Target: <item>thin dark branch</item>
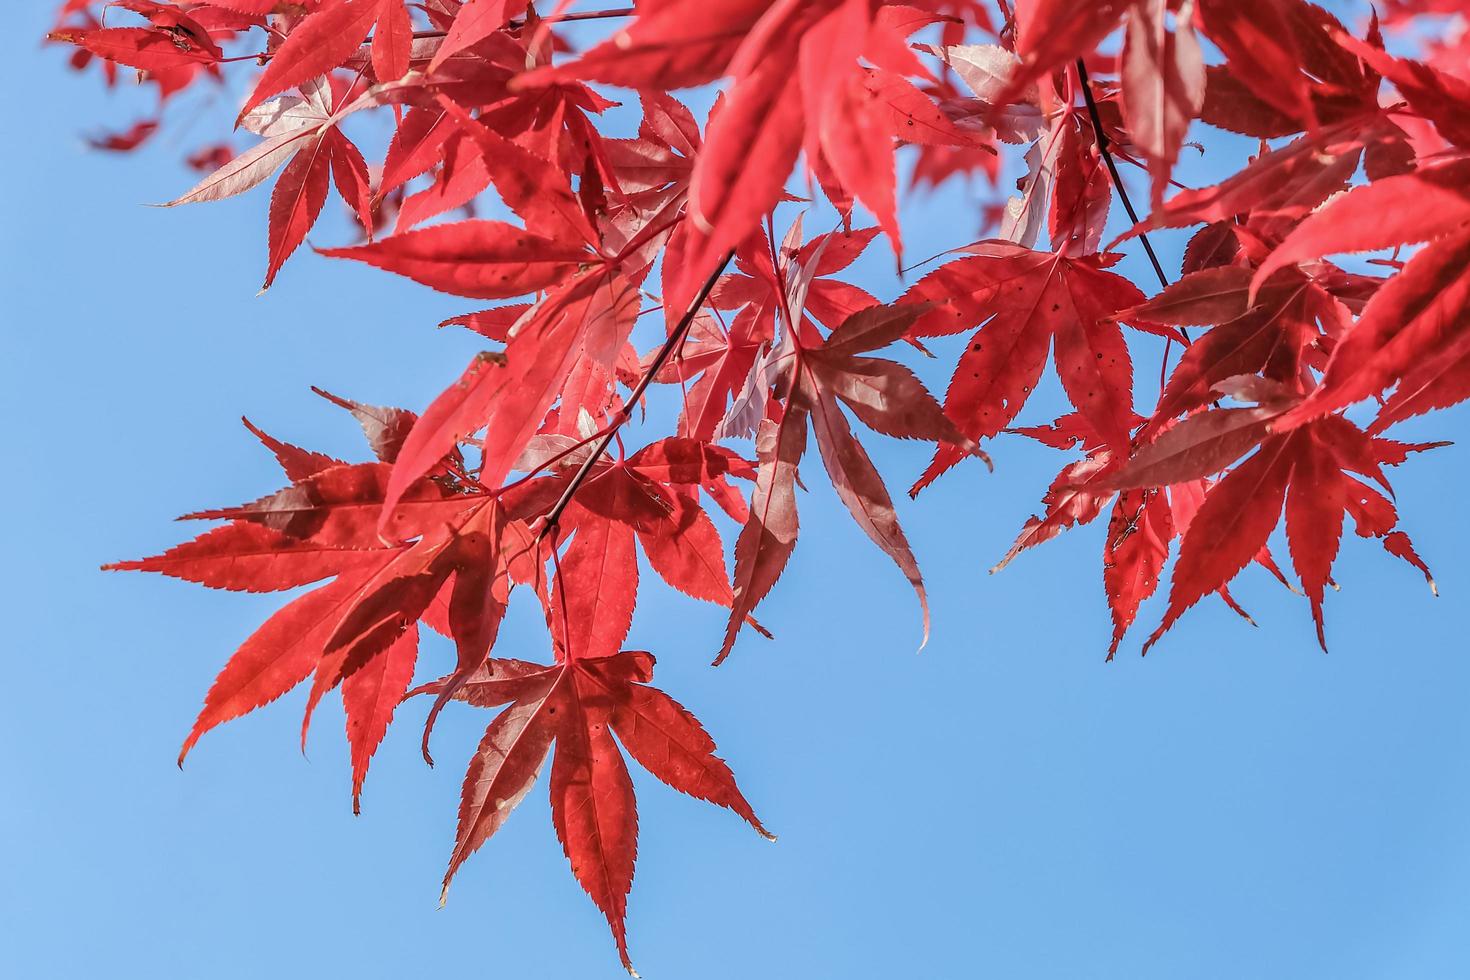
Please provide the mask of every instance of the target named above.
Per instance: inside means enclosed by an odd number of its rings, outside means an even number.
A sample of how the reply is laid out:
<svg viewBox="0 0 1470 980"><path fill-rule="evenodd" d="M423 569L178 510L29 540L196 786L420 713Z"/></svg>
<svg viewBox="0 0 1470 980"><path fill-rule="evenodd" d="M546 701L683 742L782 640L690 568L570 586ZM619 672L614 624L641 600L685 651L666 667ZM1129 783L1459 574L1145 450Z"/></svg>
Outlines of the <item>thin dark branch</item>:
<svg viewBox="0 0 1470 980"><path fill-rule="evenodd" d="M1085 59L1079 57L1076 62L1077 74L1091 121L1099 151L1109 171L1112 183L1127 214L1136 227L1141 219L1132 203L1110 149L1110 143L1104 129L1085 64ZM1168 289L1170 282L1146 233L1141 231L1138 236L1161 286ZM1169 356L1173 342L1167 339L1160 370L1160 389L1165 386ZM1188 329L1180 327L1180 331L1186 343L1191 341Z"/></svg>
<svg viewBox="0 0 1470 980"><path fill-rule="evenodd" d="M1110 149L1110 143L1106 135L1083 58L1076 61L1076 67L1082 91L1091 120L1099 151L1109 171L1114 187L1127 214L1135 226L1140 222L1140 218L1131 201ZM1168 288L1170 282L1146 233L1139 233L1139 238L1162 287Z"/></svg>
<svg viewBox="0 0 1470 980"><path fill-rule="evenodd" d="M658 373L677 349L681 346L699 310L734 256L733 249L724 258L702 287L617 414L612 424L608 426L594 450L583 462L558 500L548 512L538 536L539 541L558 528L560 519L576 493L586 481L595 465L604 455L620 429L632 416L634 409Z"/></svg>
<svg viewBox="0 0 1470 980"><path fill-rule="evenodd" d="M569 13L541 18L541 23L568 23L628 17L635 15L637 10L630 8L623 8ZM276 52L261 52L255 54L219 59L216 63L233 63L243 61L255 61L262 65L272 60ZM449 32L444 30L413 31L414 40L441 38L447 36ZM517 18L508 22L508 26L518 29L525 26L525 18ZM278 30L266 25L266 30L285 38ZM372 45L374 38L370 35L363 42L363 46Z"/></svg>
<svg viewBox="0 0 1470 980"><path fill-rule="evenodd" d="M636 8L630 7L623 8L576 12L546 16L539 19L543 23L566 23L582 21L629 17L634 16L637 12ZM523 26L525 18L517 18L508 22L514 26Z"/></svg>

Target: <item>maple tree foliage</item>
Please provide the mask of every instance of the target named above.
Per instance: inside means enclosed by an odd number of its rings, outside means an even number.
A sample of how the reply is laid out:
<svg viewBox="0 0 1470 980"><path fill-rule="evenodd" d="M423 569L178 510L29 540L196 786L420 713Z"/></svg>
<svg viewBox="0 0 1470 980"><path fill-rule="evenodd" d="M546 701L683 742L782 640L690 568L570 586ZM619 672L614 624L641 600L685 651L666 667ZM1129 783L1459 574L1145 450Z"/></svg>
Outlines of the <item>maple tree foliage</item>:
<svg viewBox="0 0 1470 980"><path fill-rule="evenodd" d="M188 154L201 179L167 206L219 201L270 182L263 285L295 260L335 193L360 228L360 240L321 250L471 301L448 323L479 334L487 347L417 413L317 392L363 428L364 459L340 460L248 428L281 465L285 487L251 502L187 515L216 525L157 556L114 564L244 593L300 590L228 658L182 747L180 763L207 731L307 684L305 731L322 697L339 690L346 710L355 808L373 755L404 700L428 699L422 751L449 701L496 711L468 767L446 881L496 832L547 766L553 825L577 879L608 920L622 963L632 970L624 924L640 832L627 756L673 789L726 808L769 837L696 716L653 685L654 655L625 649L644 573L729 612L727 629L708 643L716 664L763 627L754 614L780 578L799 538L798 489L820 469L859 526L914 589L928 636L926 587L888 486L867 451L875 435L933 444L912 496L970 459L987 464L1017 435L1066 454L1059 473L995 570L1074 526L1104 523L1102 580L1113 623L1109 660L1167 576L1164 612L1145 651L1198 602L1214 596L1243 614L1229 587L1252 564L1300 594L1324 650L1327 596L1346 526L1434 580L1406 530L1386 471L1437 445L1392 439L1392 426L1470 398L1470 48L1459 3L1396 0L1354 25L1305 0L638 0L629 8L536 7L521 0L66 0L49 39L111 86L130 76L156 90L158 113L89 142L124 153L148 144L181 92L234 85L237 132ZM978 237L919 267L889 304L842 277L864 252L885 249L903 265L900 172L916 187L973 179L997 187L1010 164L1021 168L1015 194L974 208ZM498 656L496 639L515 589L529 590L544 614L550 648L543 664ZM1174 174L1182 154L1226 130L1258 147L1214 186L1182 187ZM932 394L901 358L953 334L965 337L943 397ZM1017 424L1050 367L1072 409L1046 426ZM842 220L809 237L800 218L778 228L776 209L802 198L825 198ZM456 656L437 680L415 686L423 627L449 638ZM1193 229L1180 269L1166 270L1148 235L1162 229ZM677 405L677 422L628 448L645 403ZM1125 252L1146 254L1158 281L1134 282L1117 270ZM1140 397L1157 362L1165 371L1152 409ZM676 90L719 90L703 114ZM1117 204L1128 214L1118 241L1104 231ZM1141 211L1128 196L1123 169L1137 171ZM476 217L485 200L499 200L504 218Z"/></svg>

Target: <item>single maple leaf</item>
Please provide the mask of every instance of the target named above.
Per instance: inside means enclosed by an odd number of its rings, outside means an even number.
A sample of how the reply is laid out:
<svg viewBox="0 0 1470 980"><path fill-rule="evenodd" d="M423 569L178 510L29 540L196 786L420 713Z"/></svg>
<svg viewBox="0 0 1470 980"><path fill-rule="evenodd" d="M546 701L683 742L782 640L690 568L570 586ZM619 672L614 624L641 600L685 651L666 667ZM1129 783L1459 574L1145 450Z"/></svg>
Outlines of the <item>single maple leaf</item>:
<svg viewBox="0 0 1470 980"><path fill-rule="evenodd" d="M158 130L160 122L155 120L141 120L124 131L89 137L87 143L91 148L110 152L125 153L134 151L147 142Z"/></svg>
<svg viewBox="0 0 1470 980"><path fill-rule="evenodd" d="M773 840L741 793L728 766L714 754L715 744L692 714L661 691L650 686L655 658L646 652L626 651L603 657L586 657L569 650L554 665L542 667L518 661L491 659L454 692L457 699L482 707L508 706L493 720L469 765L463 787L455 845L444 880L444 894L464 861L494 835L528 792L555 745L549 781L553 824L576 878L607 919L624 966L632 972L624 920L636 862L638 825L633 787L619 745L653 775L677 791L733 810L767 839ZM442 693L445 682L435 682L413 693Z"/></svg>
<svg viewBox="0 0 1470 980"><path fill-rule="evenodd" d="M370 235L375 225L368 167L360 150L337 128L344 114L340 106L349 93L346 89L335 91L329 79L317 77L302 85L300 96L283 96L258 106L242 120L245 127L265 140L213 171L188 192L163 207L220 200L243 193L266 180L286 163L273 192L269 213L268 260L264 288L269 288L286 260L300 247L322 212L332 181Z"/></svg>
<svg viewBox="0 0 1470 980"><path fill-rule="evenodd" d="M455 483L456 458L442 478L420 480L404 497L394 529L413 542L392 547L376 534L391 469L389 463L349 464L277 440L246 422L294 480L290 487L249 504L188 515L198 519L222 519L231 522L156 557L111 565L110 569L153 571L218 588L246 591L278 591L335 578L282 609L243 645L222 671L180 755L181 761L206 730L273 700L315 672L306 721L324 693L341 683L348 710L348 732L353 758L355 808L369 761L412 674L417 647L414 622L447 583L449 611L464 676L482 661L493 642L507 591L491 584L503 580L513 560L507 541L519 547L525 496L490 497ZM392 411L332 398L358 415L369 441L380 454L392 456L410 420Z"/></svg>
<svg viewBox="0 0 1470 980"><path fill-rule="evenodd" d="M947 392L944 409L961 433L975 441L993 437L1015 420L1037 383L1053 346L1057 373L1071 402L1114 448L1126 453L1132 417L1132 363L1117 317L1144 300L1136 285L1107 270L1117 256L1068 257L998 242L982 242L967 248L971 255L940 267L919 281L904 295L904 302L932 302L933 308L919 317L911 332L918 337L932 337L980 328L966 345ZM909 492L915 494L966 455L958 446L941 445L928 469Z"/></svg>
<svg viewBox="0 0 1470 980"><path fill-rule="evenodd" d="M156 20L153 27L102 28L87 30L57 30L48 35L48 40L74 44L98 57L145 72L163 74L181 69L195 69L207 65L213 70L224 54L207 32L178 8L167 8L171 13L168 20Z"/></svg>

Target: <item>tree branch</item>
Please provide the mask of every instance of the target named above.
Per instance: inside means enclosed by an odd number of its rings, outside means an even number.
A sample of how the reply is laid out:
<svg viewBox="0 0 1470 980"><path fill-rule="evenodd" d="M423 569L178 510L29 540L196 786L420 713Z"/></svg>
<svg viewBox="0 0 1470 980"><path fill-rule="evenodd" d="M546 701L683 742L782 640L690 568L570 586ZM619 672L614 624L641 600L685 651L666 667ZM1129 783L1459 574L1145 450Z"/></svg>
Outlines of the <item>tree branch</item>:
<svg viewBox="0 0 1470 980"><path fill-rule="evenodd" d="M1127 214L1135 226L1140 222L1140 218L1131 201L1115 161L1109 149L1110 143L1105 133L1084 60L1080 58L1075 62L1080 84L1091 121L1099 151L1109 171L1113 185ZM1170 282L1146 233L1139 233L1139 238L1161 286L1167 288Z"/></svg>
<svg viewBox="0 0 1470 980"><path fill-rule="evenodd" d="M724 258L702 287L625 402L593 451L584 461L558 500L547 513L537 539L542 540L559 527L559 520L577 492L586 481L597 462L601 460L621 427L631 418L633 410L658 373L684 341L695 317L735 254L732 249Z"/></svg>
<svg viewBox="0 0 1470 980"><path fill-rule="evenodd" d="M567 23L627 17L635 15L636 10L630 7L604 10L577 12L548 16L541 19L540 23ZM216 63L233 63L243 61L256 61L263 66L275 56L275 52L259 52L261 53L219 59ZM445 30L430 30L426 31L415 31L412 36L414 40L430 39L446 37L449 32ZM525 26L526 21L523 17L508 21L507 26L518 28ZM371 45L374 37L370 35L363 42L363 46ZM283 37L290 37L268 27L266 29Z"/></svg>

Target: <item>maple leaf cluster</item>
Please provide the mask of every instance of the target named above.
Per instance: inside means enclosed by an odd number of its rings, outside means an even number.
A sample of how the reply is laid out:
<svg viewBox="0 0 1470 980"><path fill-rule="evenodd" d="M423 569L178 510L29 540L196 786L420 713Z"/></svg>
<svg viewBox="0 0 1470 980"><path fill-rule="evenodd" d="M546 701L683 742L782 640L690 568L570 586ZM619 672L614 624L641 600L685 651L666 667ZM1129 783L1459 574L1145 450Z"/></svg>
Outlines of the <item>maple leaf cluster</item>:
<svg viewBox="0 0 1470 980"><path fill-rule="evenodd" d="M92 143L122 153L146 144L182 92L238 84L242 151L217 141L188 156L203 178L169 205L224 200L274 179L267 217L266 287L308 240L335 189L362 238L319 254L364 263L476 303L448 322L481 335L488 347L419 414L318 392L361 424L372 459L344 461L252 431L281 464L287 486L253 502L187 515L221 524L157 556L113 565L248 593L303 589L237 649L210 690L179 761L209 729L309 684L304 731L323 696L339 690L346 709L355 807L374 752L404 699L430 698L422 748L449 701L498 710L469 764L446 883L531 789L548 755L553 824L577 879L604 914L630 971L624 924L639 831L625 754L674 789L728 808L766 834L699 721L652 683L654 656L626 649L644 567L676 590L729 610L714 662L728 657L783 572L799 537L797 490L819 465L858 525L912 585L929 626L923 579L886 484L853 426L935 447L911 494L1018 434L1070 455L999 568L1027 549L1107 514L1101 575L1113 619L1110 659L1173 561L1165 614L1143 649L1210 595L1239 610L1229 586L1253 563L1301 593L1325 649L1324 604L1346 525L1429 575L1400 521L1386 470L1433 446L1390 439L1392 425L1470 398L1470 61L1459 3L1400 0L1355 26L1304 0L638 0L630 9L544 10L517 0L66 0L50 38L113 85L126 72L157 91L158 113ZM974 178L998 187L1008 159L1024 168L1014 196L975 208L983 239L955 247L889 304L840 277L876 241L901 256L899 157L913 187ZM1214 127L1257 140L1258 151L1218 185L1175 189L1179 156ZM494 654L514 589L530 590L544 614L551 651L544 665ZM942 402L893 354L960 333L964 342ZM628 453L624 436L656 385L678 400L676 427ZM775 212L800 192L825 199L841 215L837 228L808 238L799 218L778 234ZM1050 365L1072 410L1048 425L1016 424ZM415 687L421 626L451 639L456 661L438 680ZM1152 410L1139 411L1135 356L1162 357L1167 372ZM1148 234L1194 228L1177 275L1165 271ZM1159 282L1146 289L1115 270L1125 249L1146 252ZM1409 39L1426 22L1441 28L1414 59L1391 53L1384 31ZM368 155L345 128L376 119L391 138ZM1119 164L1136 169L1150 188L1143 218L1127 196ZM672 93L719 86L707 114ZM1130 226L1114 243L1104 233L1116 198ZM1282 519L1294 587L1270 546ZM606 117L637 106L636 131L619 133ZM710 507L739 526L730 553ZM634 346L638 324L660 334L650 350ZM505 218L474 216L492 196ZM578 49L597 24L613 32Z"/></svg>

